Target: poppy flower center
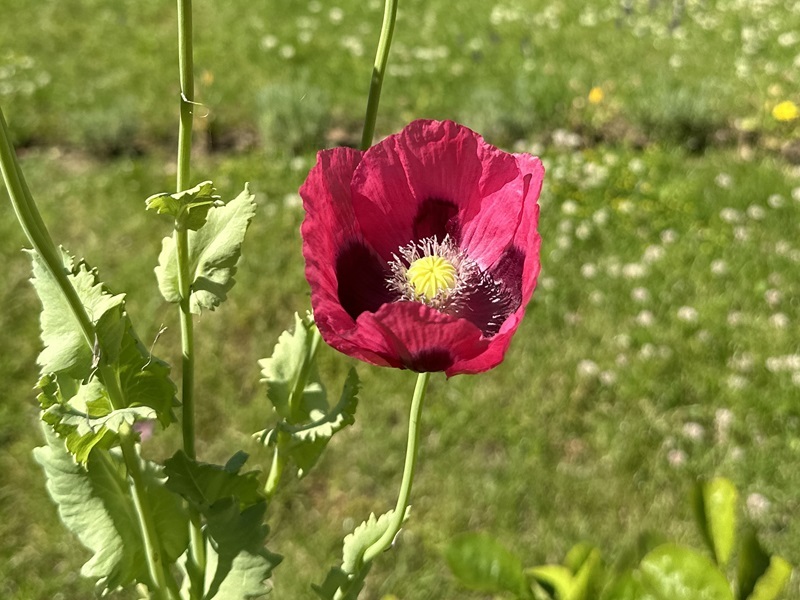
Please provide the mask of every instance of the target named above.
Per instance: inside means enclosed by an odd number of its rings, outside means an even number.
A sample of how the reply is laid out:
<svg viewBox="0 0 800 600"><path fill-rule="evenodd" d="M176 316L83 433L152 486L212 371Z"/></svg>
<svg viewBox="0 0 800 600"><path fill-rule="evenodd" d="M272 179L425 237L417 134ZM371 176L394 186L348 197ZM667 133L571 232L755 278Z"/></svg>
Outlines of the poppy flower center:
<svg viewBox="0 0 800 600"><path fill-rule="evenodd" d="M405 274L407 281L413 286L415 293L429 301L433 300L441 292L445 293L456 286L457 280L457 272L455 267L450 261L443 257L435 255L421 257L411 263Z"/></svg>
<svg viewBox="0 0 800 600"><path fill-rule="evenodd" d="M395 254L389 264L391 272L386 284L398 300L420 302L442 311L447 311L459 304L463 299L473 275L478 271L477 265L467 257L447 235L441 242L436 236L422 239L399 248L399 255Z"/></svg>

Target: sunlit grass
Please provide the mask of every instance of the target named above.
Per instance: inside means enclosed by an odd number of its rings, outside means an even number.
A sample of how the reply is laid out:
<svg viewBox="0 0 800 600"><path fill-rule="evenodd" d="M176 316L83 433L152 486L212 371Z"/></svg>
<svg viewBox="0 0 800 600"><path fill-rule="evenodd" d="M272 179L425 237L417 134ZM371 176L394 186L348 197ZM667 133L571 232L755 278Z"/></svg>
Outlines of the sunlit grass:
<svg viewBox="0 0 800 600"><path fill-rule="evenodd" d="M799 566L800 448L800 172L784 160L796 145L798 122L772 118L778 103L798 99L799 4L782 0L685 2L610 2L431 2L403 1L378 123L378 134L390 133L416 117L454 118L508 149L540 153L548 170L542 201L543 271L534 300L503 365L482 377L433 378L423 424L421 464L413 495L413 516L397 550L382 557L373 570L366 599L393 593L405 600L475 598L455 587L439 554L451 536L464 530L488 530L524 556L526 564L558 560L579 539L594 542L612 559L648 528L695 541L685 497L695 478L725 475L738 485L770 548ZM233 292L219 312L198 318L198 451L203 460L223 460L241 446L253 454L253 466L267 463L248 435L271 422L255 360L269 355L278 335L308 303L298 229L303 216L296 193L320 145L357 142L382 2L252 2L196 3L198 112L193 180L212 178L224 197L234 197L248 180L259 204ZM18 3L1 0L0 37L12 43L0 50L0 102L24 151L23 167L55 239L96 267L112 290L128 292L128 308L140 337L174 365L180 361L177 313L157 296L153 268L170 223L143 210L146 196L173 188L177 98L173 5L153 0ZM88 555L61 527L29 450L40 441L34 395L38 303L30 287L22 237L5 200L0 225L2 351L0 417L0 598L90 598L92 586L76 574ZM370 512L393 507L402 464L406 411L414 381L408 373L360 367L364 385L356 425L333 442L315 473L286 487L273 506L271 549L287 555L275 576L277 599L309 598L308 582L320 580L340 552L341 538ZM332 384L341 381L351 361L328 351L320 358ZM154 457L170 455L178 443L172 429L145 448ZM797 581L786 598L800 600Z"/></svg>

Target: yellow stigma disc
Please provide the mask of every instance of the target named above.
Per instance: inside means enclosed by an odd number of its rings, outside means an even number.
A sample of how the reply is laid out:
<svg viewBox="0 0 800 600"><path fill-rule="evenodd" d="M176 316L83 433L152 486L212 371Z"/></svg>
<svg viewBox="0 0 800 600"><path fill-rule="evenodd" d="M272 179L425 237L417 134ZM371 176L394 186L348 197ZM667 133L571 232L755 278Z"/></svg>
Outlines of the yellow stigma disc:
<svg viewBox="0 0 800 600"><path fill-rule="evenodd" d="M416 294L432 301L440 291L451 289L456 285L456 269L451 262L440 256L432 255L417 259L411 264L406 272L406 278L413 287Z"/></svg>

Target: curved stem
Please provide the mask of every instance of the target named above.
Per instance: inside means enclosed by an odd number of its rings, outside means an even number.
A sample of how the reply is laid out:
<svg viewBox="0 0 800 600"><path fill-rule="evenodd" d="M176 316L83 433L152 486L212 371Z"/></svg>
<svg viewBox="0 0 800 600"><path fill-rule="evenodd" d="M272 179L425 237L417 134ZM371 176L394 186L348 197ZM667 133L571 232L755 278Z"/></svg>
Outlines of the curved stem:
<svg viewBox="0 0 800 600"><path fill-rule="evenodd" d="M381 91L396 20L398 0L386 0L385 4L383 22L371 80L366 115L361 144L361 149L366 150L372 145Z"/></svg>
<svg viewBox="0 0 800 600"><path fill-rule="evenodd" d="M431 373L420 373L418 376L411 405L405 463L399 495L389 527L379 540L366 550L363 557L365 563L372 561L376 556L390 547L404 521L409 502L419 442L420 424L420 418L424 399Z"/></svg>
<svg viewBox="0 0 800 600"><path fill-rule="evenodd" d="M16 215L27 238L57 284L78 324L86 344L93 350L96 336L95 327L74 287L68 277L59 252L56 248L28 188L9 139L6 122L0 108L0 166ZM151 526L146 494L139 466L139 458L130 432L121 432L120 436L123 458L129 473L138 516L142 525L143 542L146 549L149 571L156 588L154 592L161 598L170 598L177 593L177 586L158 553L158 532ZM100 377L109 394L109 398L114 409L125 408L124 395L120 386L117 373L110 365L102 364L98 367Z"/></svg>

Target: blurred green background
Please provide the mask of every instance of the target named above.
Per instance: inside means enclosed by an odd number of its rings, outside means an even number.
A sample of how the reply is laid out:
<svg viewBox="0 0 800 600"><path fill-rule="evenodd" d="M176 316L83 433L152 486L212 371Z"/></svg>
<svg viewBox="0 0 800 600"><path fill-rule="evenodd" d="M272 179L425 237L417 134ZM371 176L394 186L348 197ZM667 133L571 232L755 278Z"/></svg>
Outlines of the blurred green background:
<svg viewBox="0 0 800 600"><path fill-rule="evenodd" d="M402 0L378 121L378 136L392 133L414 118L451 118L473 127L500 148L540 154L547 168L541 220L543 270L534 300L503 365L486 375L432 380L410 521L397 550L382 557L371 573L365 599L481 598L457 588L440 553L456 532L491 531L530 563L557 562L574 542L589 540L613 560L650 528L699 546L686 496L696 478L724 474L736 483L769 548L800 566L800 121L790 117L800 98L800 3L795 0L432 1ZM249 180L261 206L245 245L236 288L223 308L198 319L199 457L210 462L224 460L240 447L252 453L253 465L268 464L249 436L272 421L255 361L270 354L278 334L309 306L298 228L303 216L297 192L320 147L358 143L382 10L380 1L195 0L195 59L198 102L192 180L213 179L224 197L234 197ZM56 240L95 266L111 289L128 292L128 309L143 340L156 340L156 353L177 364L180 344L176 311L159 299L152 270L170 223L143 212L145 197L173 187L178 103L175 4L161 0L0 0L0 98L32 190ZM0 379L0 597L16 599L92 598L92 585L77 574L89 554L62 529L30 451L40 440L33 392L38 350L38 302L30 286L24 240L2 190L0 252L3 258ZM317 471L287 486L271 508L271 549L287 556L274 578L276 600L305 598L340 553L341 538L370 513L393 507L402 466L407 408L414 382L410 373L359 367L364 384L356 425L333 441ZM320 359L331 383L341 380L352 361L328 351ZM151 457L168 457L179 443L170 429L145 446ZM797 576L785 598L800 599Z"/></svg>

